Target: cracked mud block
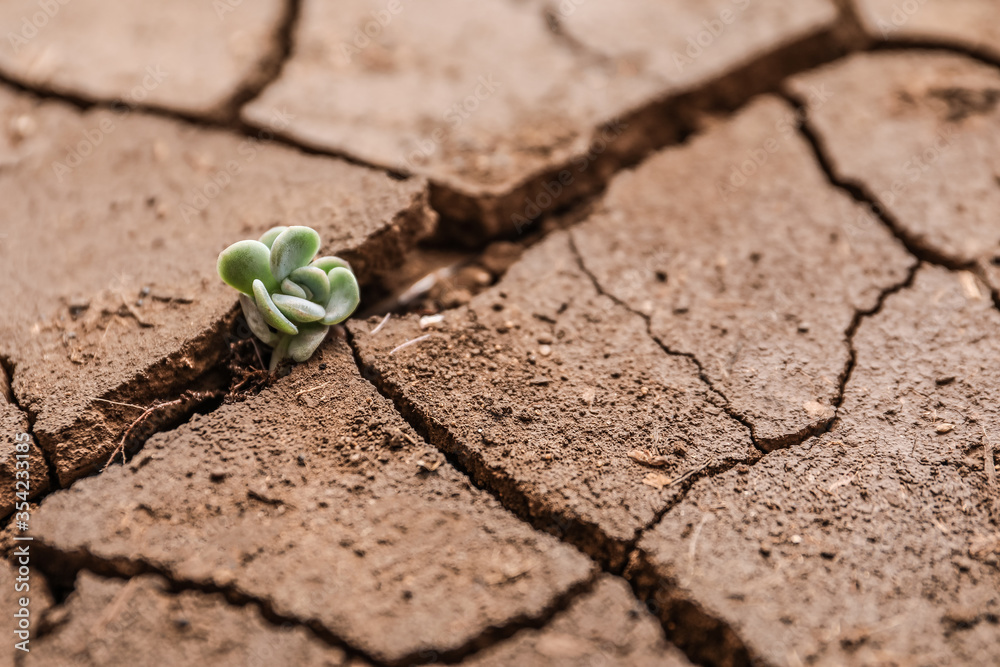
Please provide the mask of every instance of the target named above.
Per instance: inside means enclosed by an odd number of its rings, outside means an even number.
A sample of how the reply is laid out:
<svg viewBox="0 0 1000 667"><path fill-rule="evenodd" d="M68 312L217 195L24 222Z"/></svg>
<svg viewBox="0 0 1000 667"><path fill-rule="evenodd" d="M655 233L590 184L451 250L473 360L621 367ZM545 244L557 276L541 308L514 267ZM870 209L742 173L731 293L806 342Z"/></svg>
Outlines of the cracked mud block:
<svg viewBox="0 0 1000 667"><path fill-rule="evenodd" d="M0 519L14 511L17 502L22 502L16 494L24 492L26 498L34 498L50 488L48 465L29 432L27 416L15 406L6 402L4 396L0 395L0 439L0 505ZM2 371L0 371L0 382L2 382Z"/></svg>
<svg viewBox="0 0 1000 667"><path fill-rule="evenodd" d="M129 106L153 106L187 114L218 117L231 112L230 105L243 90L260 84L263 74L277 65L280 48L279 32L286 8L282 0L223 0L213 3L192 0L152 5L107 3L97 0L9 0L0 5L0 33L6 36L0 50L0 74L26 86L91 101L122 102Z"/></svg>
<svg viewBox="0 0 1000 667"><path fill-rule="evenodd" d="M442 321L424 330L416 316L391 320L374 335L369 333L375 321L351 323L352 341L373 381L396 400L398 407L481 484L497 493L509 508L614 567L621 564L629 543L672 502L692 475L752 459L756 454L746 429L724 413L722 400L699 379L696 365L687 358L667 354L649 337L643 319L598 293L580 267L566 234L559 231L528 251L498 285L476 297L468 306L445 313ZM393 353L394 348L422 336L428 337Z"/></svg>
<svg viewBox="0 0 1000 667"><path fill-rule="evenodd" d="M826 34L837 20L838 14L835 3L827 0L809 0L792 5L776 1L729 0L648 2L644 0L605 1L591 2L587 0L545 0L551 15L561 29L581 50L652 74L666 84L696 87L715 77L722 75L735 64L744 63L807 36L818 47L817 34Z"/></svg>
<svg viewBox="0 0 1000 667"><path fill-rule="evenodd" d="M275 617L300 621L338 638L376 661L403 663L426 651L462 653L496 629L542 616L591 580L593 564L577 551L517 520L448 464L438 451L419 440L392 408L360 375L346 342L331 339L307 363L245 403L225 405L170 432L155 435L132 463L77 482L72 488L49 495L33 518L35 538L65 571L66 562L131 576L148 568L190 585L214 587L261 602Z"/></svg>
<svg viewBox="0 0 1000 667"><path fill-rule="evenodd" d="M727 647L712 655L721 664L736 664L743 651L767 665L983 665L996 663L1000 632L1000 491L985 470L984 446L1000 439L999 315L988 298L969 292L965 277L937 268L920 269L913 287L888 297L882 311L863 322L856 336L857 365L848 385L841 416L832 431L800 447L768 454L756 465L703 481L642 540L634 573L653 590L668 620L675 614L700 617L704 636L688 635L692 642Z"/></svg>
<svg viewBox="0 0 1000 667"><path fill-rule="evenodd" d="M262 667L276 664L327 667L362 663L350 660L343 650L323 642L302 626L281 625L265 620L255 605L230 605L221 594L195 591L172 592L167 581L155 575L142 575L129 580L104 578L83 570L77 578L74 591L62 606L49 614L48 622L54 629L32 642L31 651L22 661L23 667L94 667L110 665L130 665L136 667L160 667L166 665L216 665L220 667Z"/></svg>
<svg viewBox="0 0 1000 667"><path fill-rule="evenodd" d="M32 437L27 416L16 406L6 371L0 364L0 432L3 438L0 450L0 518L4 518L15 510L17 503L36 497L50 488L48 465L41 451ZM24 494L19 500L17 493Z"/></svg>
<svg viewBox="0 0 1000 667"><path fill-rule="evenodd" d="M939 44L986 54L990 57L1000 59L1000 6L993 0L851 0L855 4L857 13L867 33L875 39L896 42L926 44Z"/></svg>
<svg viewBox="0 0 1000 667"><path fill-rule="evenodd" d="M571 232L585 265L606 292L648 318L653 335L670 350L696 358L710 384L729 400L729 409L752 427L758 445L768 450L796 443L825 427L832 417L850 355L847 333L857 312L875 307L883 291L905 280L914 261L887 231L876 225L854 230L850 225L864 209L829 184L808 146L795 131L796 115L788 105L767 97L684 146L663 151L617 179L591 218Z"/></svg>
<svg viewBox="0 0 1000 667"><path fill-rule="evenodd" d="M813 104L810 123L837 178L860 186L887 215L916 253L951 266L974 266L988 280L993 290L1000 290L1000 226L996 223L1000 206L1000 71L967 58L936 52L912 52L863 54L791 81L794 94L820 86L830 98L823 104ZM854 228L878 224L875 208L855 220Z"/></svg>
<svg viewBox="0 0 1000 667"><path fill-rule="evenodd" d="M762 87L761 80L796 63L821 60L815 53L832 41L837 13L829 0L798 2L793 13L779 0L704 3L674 0L650 10L650 3L572 2L555 3L488 0L470 5L459 0L351 0L333 4L319 0L305 0L296 33L294 54L278 79L244 109L243 118L259 127L279 108L294 116L283 133L307 145L340 152L397 171L422 174L433 180L432 201L458 236L475 240L494 234L515 235L527 222L563 202L601 187L617 168L678 135L677 108L663 114L658 104L713 81L723 73L746 72L716 91L731 103ZM750 64L769 54L779 54L770 67L750 72ZM560 35L563 20L570 32Z"/></svg>
<svg viewBox="0 0 1000 667"><path fill-rule="evenodd" d="M462 662L463 667L502 667L510 665L597 666L623 665L656 667L689 667L691 663L679 651L664 640L662 628L648 610L636 600L628 586L623 580L605 575L600 578L593 591L579 598L542 628L523 630L511 638Z"/></svg>
<svg viewBox="0 0 1000 667"><path fill-rule="evenodd" d="M256 237L275 224L306 224L320 231L326 254L341 254L353 263L361 280L368 280L396 264L405 248L433 224L423 181L394 181L387 175L332 159L308 156L267 141L268 135L252 138L189 127L168 120L111 111L80 112L67 106L0 91L0 162L12 168L0 170L0 275L9 287L1 301L6 316L0 324L0 354L13 366L12 386L22 408L36 417L34 432L64 484L100 465L141 411L105 401L147 406L175 398L186 388L211 385L228 343L250 332L233 327L235 293L216 276L217 254L234 241Z"/></svg>

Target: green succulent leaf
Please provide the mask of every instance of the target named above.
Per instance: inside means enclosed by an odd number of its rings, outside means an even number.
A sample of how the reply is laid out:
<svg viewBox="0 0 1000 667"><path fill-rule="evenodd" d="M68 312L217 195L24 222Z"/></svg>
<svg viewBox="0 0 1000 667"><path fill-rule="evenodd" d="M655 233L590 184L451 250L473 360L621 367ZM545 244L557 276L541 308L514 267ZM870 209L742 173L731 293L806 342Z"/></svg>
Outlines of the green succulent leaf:
<svg viewBox="0 0 1000 667"><path fill-rule="evenodd" d="M360 302L360 290L354 274L348 269L341 267L337 267L330 271L328 275L331 289L331 295L325 310L325 315L320 322L325 325L331 325L340 323L352 314Z"/></svg>
<svg viewBox="0 0 1000 667"><path fill-rule="evenodd" d="M260 280L268 290L273 291L277 288L277 284L270 270L269 253L268 247L257 241L247 240L234 243L220 253L217 263L217 271L224 282L245 294L253 295L253 284L255 280Z"/></svg>
<svg viewBox="0 0 1000 667"><path fill-rule="evenodd" d="M302 286L296 283L290 278L285 278L281 284L281 292L284 294L308 300L310 297Z"/></svg>
<svg viewBox="0 0 1000 667"><path fill-rule="evenodd" d="M303 362L310 358L315 351L325 338L329 330L329 326L314 324L303 325L298 335L291 339L288 349L288 353L291 358L297 362Z"/></svg>
<svg viewBox="0 0 1000 667"><path fill-rule="evenodd" d="M276 226L264 233L258 241L248 240L236 243L225 249L218 257L217 269L222 280L240 292L239 301L248 326L253 335L272 348L270 371L275 372L285 358L291 357L295 362L303 362L310 358L328 334L330 326L341 322L352 314L360 302L359 286L348 262L335 256L316 257L320 244L320 237L313 229L301 226Z"/></svg>
<svg viewBox="0 0 1000 667"><path fill-rule="evenodd" d="M270 249L272 246L275 239L284 231L289 228L286 226L277 226L270 229L260 237L259 241Z"/></svg>
<svg viewBox="0 0 1000 667"><path fill-rule="evenodd" d="M317 303L325 305L329 299L330 293L330 285L327 273L318 267L310 266L299 268L292 272L289 277L294 282L300 284L308 289L312 296L307 298Z"/></svg>
<svg viewBox="0 0 1000 667"><path fill-rule="evenodd" d="M253 290L257 307L265 321L279 331L288 334L297 334L299 329L278 310L263 283L259 280L253 281Z"/></svg>
<svg viewBox="0 0 1000 667"><path fill-rule="evenodd" d="M241 293L239 297L240 303L248 326L253 334L266 345L274 346L278 342L279 335L269 329L264 319L252 298L246 295Z"/></svg>
<svg viewBox="0 0 1000 667"><path fill-rule="evenodd" d="M297 268L307 265L315 256L320 246L320 238L317 232L308 227L300 226L292 226L281 232L274 240L270 250L270 271L276 280L282 280Z"/></svg>
<svg viewBox="0 0 1000 667"><path fill-rule="evenodd" d="M314 267L321 269L325 273L329 273L332 269L340 267L351 270L350 264L346 260L333 256L326 256L315 259L308 265Z"/></svg>
<svg viewBox="0 0 1000 667"><path fill-rule="evenodd" d="M325 310L322 306L298 297L281 294L275 294L272 298L274 305L286 316L291 320L304 323L322 320L325 315Z"/></svg>

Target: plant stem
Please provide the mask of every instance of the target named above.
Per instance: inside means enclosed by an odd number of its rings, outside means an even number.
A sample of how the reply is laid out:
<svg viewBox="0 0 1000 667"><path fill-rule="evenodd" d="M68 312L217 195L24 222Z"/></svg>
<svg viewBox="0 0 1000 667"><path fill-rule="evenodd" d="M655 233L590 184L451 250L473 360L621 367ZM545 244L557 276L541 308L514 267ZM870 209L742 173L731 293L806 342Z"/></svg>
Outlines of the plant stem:
<svg viewBox="0 0 1000 667"><path fill-rule="evenodd" d="M280 363L285 357L292 337L283 334L273 349L269 366L269 373L274 374Z"/></svg>

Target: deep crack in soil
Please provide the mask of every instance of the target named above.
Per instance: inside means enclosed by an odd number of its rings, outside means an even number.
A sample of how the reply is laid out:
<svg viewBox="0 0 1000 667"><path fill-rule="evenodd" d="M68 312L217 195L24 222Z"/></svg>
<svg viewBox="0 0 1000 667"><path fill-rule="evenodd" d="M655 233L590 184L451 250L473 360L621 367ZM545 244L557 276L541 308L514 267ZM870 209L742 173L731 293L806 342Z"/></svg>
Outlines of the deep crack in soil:
<svg viewBox="0 0 1000 667"><path fill-rule="evenodd" d="M467 477L474 487L492 495L508 510L537 529L554 535L578 548L584 545L592 548L582 550L603 564L618 563L618 567L605 566L605 570L612 574L619 574L624 560L625 550L607 539L596 524L552 513L539 516L532 512L530 499L512 476L494 471L484 459L468 449L460 446L448 430L407 400L395 385L384 382L377 370L364 364L350 331L347 331L347 338L360 374L391 402L397 411L424 440L439 450L453 467Z"/></svg>
<svg viewBox="0 0 1000 667"><path fill-rule="evenodd" d="M277 626L289 624L306 627L327 644L340 648L349 654L377 666L384 664L354 647L349 646L318 623L278 614L266 599L259 599L241 593L233 589L202 582L195 582L179 579L147 562L133 559L102 559L84 550L70 552L49 550L43 542L36 545L38 556L38 568L57 590L61 588L63 602L72 589L78 572L85 570L109 578L129 579L144 574L156 574L167 580L175 591L187 590L222 594L230 604L239 605L251 604L257 607L265 619ZM48 611L47 616L61 605L57 604Z"/></svg>
<svg viewBox="0 0 1000 667"><path fill-rule="evenodd" d="M224 118L226 122L237 123L241 108L260 95L262 91L279 78L292 53L294 46L294 35L301 16L302 0L285 0L285 9L275 33L275 49L270 53L264 54L255 74L242 82L225 106Z"/></svg>
<svg viewBox="0 0 1000 667"><path fill-rule="evenodd" d="M34 427L37 416L33 412L22 407L14 388L14 381L16 370L15 366L9 358L0 355L0 372L3 376L0 381L3 387L3 398L24 415L27 421L27 431L46 465L46 474L48 479L49 491L33 500L40 502L47 494L60 488L59 480L54 463L39 444L34 432ZM3 526L8 522L10 517L3 519Z"/></svg>
<svg viewBox="0 0 1000 667"><path fill-rule="evenodd" d="M881 205L865 183L845 179L838 176L833 168L823 140L810 123L805 101L791 91L783 90L780 94L799 111L800 117L804 119L799 126L800 133L812 149L818 165L832 186L843 191L877 217L906 249L909 253L921 261L942 267L952 271L974 270L974 262L961 262L943 254L910 233Z"/></svg>
<svg viewBox="0 0 1000 667"><path fill-rule="evenodd" d="M47 617L63 603L73 589L73 584L79 572L84 570L109 578L129 579L144 574L156 574L170 583L172 592L191 591L222 594L229 603L240 606L252 605L258 608L265 619L277 626L300 626L306 628L326 644L336 647L376 667L406 667L424 664L456 664L473 654L513 636L522 630L543 628L555 617L566 611L573 602L592 591L600 574L596 569L590 577L554 598L541 613L531 616L514 616L502 624L485 628L481 634L469 640L465 645L446 652L420 651L393 661L380 660L333 634L319 622L279 613L267 599L250 596L231 587L180 579L142 559L108 559L99 557L85 550L70 552L52 550L43 543L38 543L38 566L52 588L61 591L60 601L46 612ZM41 622L47 632L54 628L46 626L46 620L42 618Z"/></svg>
<svg viewBox="0 0 1000 667"><path fill-rule="evenodd" d="M685 498L686 493L698 480L727 472L735 466L710 462L677 477L673 482L681 491L675 499L662 508L650 522L625 541L612 538L597 525L575 517L568 517L550 510L536 511L529 496L510 475L492 468L478 453L460 445L448 428L407 399L401 390L363 362L352 333L348 330L347 337L361 375L392 403L398 412L422 438L442 452L451 465L468 478L473 485L495 497L504 507L536 529L550 533L590 555L606 573L625 578L637 596L662 623L669 639L680 646L691 659L700 664L750 664L741 661L746 652L735 631L721 619L711 615L693 600L678 594L672 596L677 602L669 609L660 609L653 599L654 593L663 591L645 585L646 572L635 567L638 542L646 531L656 525L668 512ZM716 663L712 647L720 637L724 637L729 657ZM704 637L697 643L675 641L688 636ZM663 349L666 354L690 357ZM705 627L715 628L712 633L702 632ZM574 246L573 250L582 268L582 262ZM594 281L598 292L604 293ZM628 566L633 574L625 573Z"/></svg>
<svg viewBox="0 0 1000 667"><path fill-rule="evenodd" d="M649 336L667 355L687 358L697 367L700 380L715 394L722 400L727 414L746 428L754 445L762 454L770 450L762 446L758 441L752 425L746 418L732 409L729 399L718 389L714 385L705 372L702 362L692 353L681 352L673 350L651 331L651 318L647 315L634 309L622 300L605 290L591 270L587 267L583 257L578 248L571 232L569 238L569 245L580 269L588 278L598 293L608 298L629 312L641 318L646 324L646 331Z"/></svg>
<svg viewBox="0 0 1000 667"><path fill-rule="evenodd" d="M93 398L93 403L70 426L51 433L35 429L34 434L39 447L55 465L56 459L67 456L61 451L65 444L72 443L74 449L101 452L99 456L82 459L67 459L59 482L64 487L82 477L98 471L112 456L106 445L110 436L116 443L125 435L124 450L130 457L141 450L146 440L156 433L174 428L199 412L209 412L222 403L221 394L230 386L227 366L230 350L229 344L237 317L236 307L198 336L109 392ZM140 415L160 404L162 409L154 409L137 424ZM176 402L186 394L187 400Z"/></svg>

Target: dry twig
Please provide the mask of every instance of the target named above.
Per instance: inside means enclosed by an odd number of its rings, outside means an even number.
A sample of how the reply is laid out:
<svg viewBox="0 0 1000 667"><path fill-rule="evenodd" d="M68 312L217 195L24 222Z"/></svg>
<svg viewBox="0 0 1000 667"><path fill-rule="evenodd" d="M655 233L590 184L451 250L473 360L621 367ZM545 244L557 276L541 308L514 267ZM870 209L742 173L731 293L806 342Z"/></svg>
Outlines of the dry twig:
<svg viewBox="0 0 1000 667"><path fill-rule="evenodd" d="M994 453L995 445L988 437L984 427L980 425L983 432L984 442L984 467L987 479L989 484L993 489L997 489L997 475L995 466Z"/></svg>
<svg viewBox="0 0 1000 667"><path fill-rule="evenodd" d="M188 401L196 401L200 402L219 397L222 392L214 391L206 392L188 391L176 399L160 403L144 409L143 413L126 428L119 443L101 470L106 470L120 453L122 457L122 464L126 463L125 450L126 444L133 431L153 413L164 408L181 404ZM140 407L129 404L121 404L130 407Z"/></svg>

